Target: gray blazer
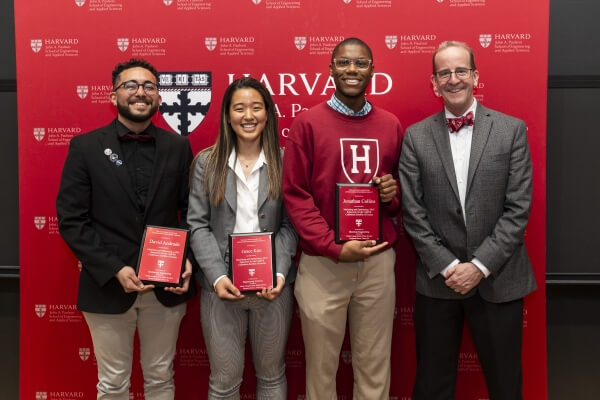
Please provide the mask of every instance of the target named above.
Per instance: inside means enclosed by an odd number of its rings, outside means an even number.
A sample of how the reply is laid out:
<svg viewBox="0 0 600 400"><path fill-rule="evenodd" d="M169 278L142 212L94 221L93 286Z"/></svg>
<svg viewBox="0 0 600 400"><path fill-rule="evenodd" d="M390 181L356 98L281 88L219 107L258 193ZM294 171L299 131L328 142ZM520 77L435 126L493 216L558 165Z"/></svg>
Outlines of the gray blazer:
<svg viewBox="0 0 600 400"><path fill-rule="evenodd" d="M202 181L203 169L207 154L201 154L196 163L192 172L192 183L190 191L187 220L191 230L190 245L196 259L200 266L200 271L196 274L196 278L203 288L212 290L214 281L221 275L227 275L229 270L229 256L228 235L233 232L235 224L237 194L235 173L229 168L226 179L225 198L219 205L215 206L211 204ZM285 275L286 285L295 280L296 270L292 259L296 253L298 237L288 219L284 207L282 199L276 200L267 197L268 177L267 169L265 165L260 169L258 202L258 213L260 229L264 232L269 231L275 233L276 272Z"/></svg>
<svg viewBox="0 0 600 400"><path fill-rule="evenodd" d="M535 289L536 285L523 237L528 220L532 194L532 167L524 122L478 104L472 139L465 204L465 211L461 209L444 110L406 129L399 165L402 194L404 228L412 239L418 255L416 278L416 288L419 293L433 298L454 299L472 296L477 290L484 299L491 302L505 302L521 298ZM492 274L464 297L446 286L440 272L455 259L467 263L476 256ZM462 212L466 212L466 226L463 218Z"/></svg>

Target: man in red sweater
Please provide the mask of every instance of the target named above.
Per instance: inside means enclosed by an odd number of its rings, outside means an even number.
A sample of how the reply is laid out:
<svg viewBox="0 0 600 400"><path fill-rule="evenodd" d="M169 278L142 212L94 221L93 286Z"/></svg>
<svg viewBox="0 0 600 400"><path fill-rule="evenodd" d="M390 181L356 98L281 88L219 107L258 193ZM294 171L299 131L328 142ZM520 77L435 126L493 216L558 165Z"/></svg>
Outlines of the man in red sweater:
<svg viewBox="0 0 600 400"><path fill-rule="evenodd" d="M397 168L401 147L402 128L396 116L367 102L364 94L373 75L373 56L367 44L356 38L348 38L338 44L333 52L329 70L337 88L331 99L299 115L293 123L287 140L283 165L283 192L287 213L300 238L301 256L294 294L299 305L306 359L306 397L311 400L337 399L335 383L340 351L344 338L347 317L349 321L354 377L354 400L389 399L391 338L395 303L395 280L394 276L396 227L392 219L400 209ZM335 183L370 183L377 185L381 204L382 243L378 244L373 240L351 240L341 244L335 243Z"/></svg>

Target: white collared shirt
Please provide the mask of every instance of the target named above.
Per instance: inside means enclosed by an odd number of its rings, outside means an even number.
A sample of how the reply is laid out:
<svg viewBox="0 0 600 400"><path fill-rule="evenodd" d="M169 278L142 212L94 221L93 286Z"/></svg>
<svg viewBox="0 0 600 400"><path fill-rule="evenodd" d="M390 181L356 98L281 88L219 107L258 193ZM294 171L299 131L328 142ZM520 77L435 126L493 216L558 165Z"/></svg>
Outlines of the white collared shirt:
<svg viewBox="0 0 600 400"><path fill-rule="evenodd" d="M463 220L466 222L465 202L471 146L474 125L463 125L458 132L452 133L448 130L450 144L455 172L461 207L463 211ZM477 102L474 98L473 104L465 111L464 115L471 111L475 116ZM458 118L462 116L456 116L447 109L445 109L445 114L446 118Z"/></svg>
<svg viewBox="0 0 600 400"><path fill-rule="evenodd" d="M466 192L472 139L474 125L463 125L458 132L452 133L448 130L450 144L459 195L459 198L464 222L466 223L467 213L465 207ZM477 101L475 98L472 105L460 117L453 114L445 107L445 114L446 118L458 118L471 112L476 116ZM474 258L470 261L478 268L479 268L486 278L490 275L490 272L478 259ZM444 278L450 268L458 264L460 260L456 259L440 272Z"/></svg>
<svg viewBox="0 0 600 400"><path fill-rule="evenodd" d="M241 162L237 158L235 150L229 155L228 165L234 172L236 176L236 187L237 191L235 224L233 232L238 233L260 232L260 228L258 214L258 192L259 188L260 168L267 163L262 149L248 177L246 179Z"/></svg>

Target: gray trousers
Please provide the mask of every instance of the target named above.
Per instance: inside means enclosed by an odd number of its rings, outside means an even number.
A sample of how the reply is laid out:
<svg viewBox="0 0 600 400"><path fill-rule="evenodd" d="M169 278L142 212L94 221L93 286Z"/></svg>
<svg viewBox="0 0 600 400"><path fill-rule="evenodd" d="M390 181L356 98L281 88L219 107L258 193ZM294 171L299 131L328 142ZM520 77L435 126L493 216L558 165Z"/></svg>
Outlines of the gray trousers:
<svg viewBox="0 0 600 400"><path fill-rule="evenodd" d="M201 298L201 321L204 339L210 363L210 372L208 400L240 400L239 391L243 377L246 337L248 333L252 350L253 362L257 380L257 389L256 400L279 400L287 398L287 382L285 374L285 355L292 313L292 289L286 285L280 294L273 302L259 298L253 293L247 293L244 299L237 301L222 300L212 291L203 288Z"/></svg>

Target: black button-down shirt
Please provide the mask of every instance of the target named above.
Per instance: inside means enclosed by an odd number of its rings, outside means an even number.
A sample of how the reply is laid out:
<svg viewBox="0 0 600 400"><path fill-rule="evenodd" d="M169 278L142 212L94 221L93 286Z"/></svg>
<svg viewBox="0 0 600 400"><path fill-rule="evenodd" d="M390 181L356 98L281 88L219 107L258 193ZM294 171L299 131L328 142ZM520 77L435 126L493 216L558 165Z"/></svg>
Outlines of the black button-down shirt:
<svg viewBox="0 0 600 400"><path fill-rule="evenodd" d="M155 154L155 140L145 141L129 140L131 141L121 141L120 143L123 154L123 167L127 169L134 192L135 192L140 210L144 211L152 176ZM117 133L119 137L123 137L128 133L133 133L119 121L117 119ZM155 138L155 127L151 123L145 131L152 137Z"/></svg>

